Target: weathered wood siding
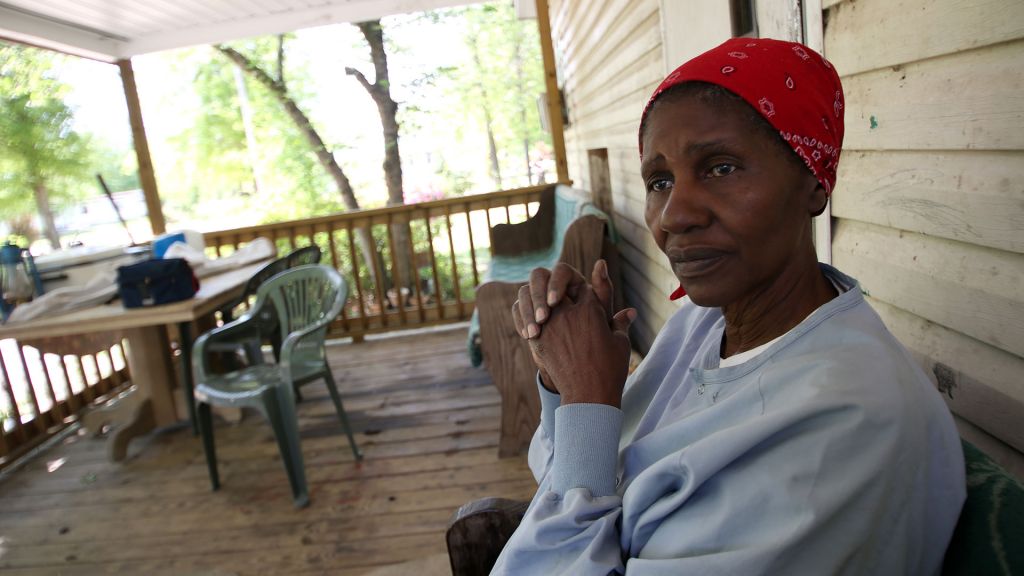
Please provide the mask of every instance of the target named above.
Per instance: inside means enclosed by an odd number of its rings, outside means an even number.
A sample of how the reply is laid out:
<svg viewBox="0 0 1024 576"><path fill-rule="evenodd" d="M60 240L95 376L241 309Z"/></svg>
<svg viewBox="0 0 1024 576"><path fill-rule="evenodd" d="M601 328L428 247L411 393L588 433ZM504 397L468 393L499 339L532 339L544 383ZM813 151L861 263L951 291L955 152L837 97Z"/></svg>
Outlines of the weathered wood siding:
<svg viewBox="0 0 1024 576"><path fill-rule="evenodd" d="M846 93L846 141L833 205L832 259L837 266L860 279L872 305L942 387L964 435L1024 477L1024 309L1024 3L1019 0L823 0L824 51L842 75ZM637 132L641 108L664 74L679 61L723 40L729 29L713 0L552 0L552 27L560 78L568 109L567 144L570 176L580 188L591 188L588 149L607 149L613 213L621 238L625 297L641 311L633 336L642 351L677 307L665 298L676 282L646 229L643 218L644 192L639 173ZM793 18L783 10L770 19L759 13L762 36L789 37L765 32L776 19L784 24ZM812 46L821 43L821 36L807 39ZM820 24L805 22L809 34Z"/></svg>
<svg viewBox="0 0 1024 576"><path fill-rule="evenodd" d="M873 306L936 380L960 421L962 434L982 447L1020 475L1024 475L1024 292L1024 4L1018 0L966 0L957 2L925 0L826 0L824 50L841 74L846 94L846 138L833 205L833 263L860 280Z"/></svg>
<svg viewBox="0 0 1024 576"><path fill-rule="evenodd" d="M570 176L578 188L591 189L588 150L606 148L614 223L621 236L622 272L626 303L641 310L633 332L634 345L645 351L662 325L678 307L666 298L678 284L662 254L652 241L643 218L645 194L640 176L637 136L641 111L648 97L667 72L663 46L663 2L657 0L551 0L552 31L560 82L567 103L569 124L565 132ZM671 38L679 41L670 51L698 53L728 37L729 21L711 27L707 18L729 18L727 9L702 19L673 18ZM704 2L722 3L717 0L663 0L675 3L666 11L689 10Z"/></svg>

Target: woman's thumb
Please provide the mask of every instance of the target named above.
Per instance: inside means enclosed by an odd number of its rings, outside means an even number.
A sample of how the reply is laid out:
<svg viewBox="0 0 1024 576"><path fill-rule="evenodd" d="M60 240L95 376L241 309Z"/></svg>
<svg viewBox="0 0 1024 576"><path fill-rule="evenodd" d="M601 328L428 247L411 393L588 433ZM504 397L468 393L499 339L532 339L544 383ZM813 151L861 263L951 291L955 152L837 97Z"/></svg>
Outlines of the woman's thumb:
<svg viewBox="0 0 1024 576"><path fill-rule="evenodd" d="M622 332L628 335L629 328L637 316L637 312L635 308L626 308L615 314L612 319L612 328L613 332Z"/></svg>

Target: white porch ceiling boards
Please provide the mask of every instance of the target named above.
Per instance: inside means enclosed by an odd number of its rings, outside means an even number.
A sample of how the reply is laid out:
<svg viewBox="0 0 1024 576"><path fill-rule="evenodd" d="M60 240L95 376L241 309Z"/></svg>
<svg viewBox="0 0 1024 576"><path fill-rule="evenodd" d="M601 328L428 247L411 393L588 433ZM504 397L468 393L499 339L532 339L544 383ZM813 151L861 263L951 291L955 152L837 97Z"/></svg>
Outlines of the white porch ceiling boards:
<svg viewBox="0 0 1024 576"><path fill-rule="evenodd" d="M474 3L482 0L0 0L0 37L105 61L113 61L155 51L220 42L254 36L287 32L299 29L342 22L358 22L390 15Z"/></svg>

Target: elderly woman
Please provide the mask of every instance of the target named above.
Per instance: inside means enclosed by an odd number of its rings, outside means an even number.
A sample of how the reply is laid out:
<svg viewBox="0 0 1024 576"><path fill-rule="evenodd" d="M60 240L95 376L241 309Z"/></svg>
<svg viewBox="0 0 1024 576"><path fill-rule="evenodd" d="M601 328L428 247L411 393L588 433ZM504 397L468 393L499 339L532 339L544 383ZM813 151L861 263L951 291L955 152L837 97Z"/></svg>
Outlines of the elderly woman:
<svg viewBox="0 0 1024 576"><path fill-rule="evenodd" d="M646 188L646 222L681 285L672 298L686 296L679 311L667 322L639 369L627 379L628 327L636 311L610 312L611 288L603 262L596 266L589 281L567 266L535 271L512 311L519 331L530 342L538 368L543 417L530 449L530 462L540 486L522 523L493 568L496 574L789 574L937 574L965 497L963 456L951 416L929 380L866 302L855 279L816 261L810 219L822 212L835 183L843 132L843 94L837 73L824 58L803 45L763 39L733 39L681 66L663 81L646 107L640 124L641 171Z"/></svg>

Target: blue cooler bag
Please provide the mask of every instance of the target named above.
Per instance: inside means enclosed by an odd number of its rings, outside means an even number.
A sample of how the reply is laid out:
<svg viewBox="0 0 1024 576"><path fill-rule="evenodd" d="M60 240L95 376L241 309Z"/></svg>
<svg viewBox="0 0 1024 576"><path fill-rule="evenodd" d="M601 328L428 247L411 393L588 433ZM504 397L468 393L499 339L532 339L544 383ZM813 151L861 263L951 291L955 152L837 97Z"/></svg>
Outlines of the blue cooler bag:
<svg viewBox="0 0 1024 576"><path fill-rule="evenodd" d="M160 305L189 299L198 291L199 283L186 259L174 258L172 259L155 259L117 268L118 289L124 308L132 308Z"/></svg>

